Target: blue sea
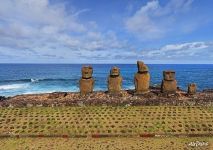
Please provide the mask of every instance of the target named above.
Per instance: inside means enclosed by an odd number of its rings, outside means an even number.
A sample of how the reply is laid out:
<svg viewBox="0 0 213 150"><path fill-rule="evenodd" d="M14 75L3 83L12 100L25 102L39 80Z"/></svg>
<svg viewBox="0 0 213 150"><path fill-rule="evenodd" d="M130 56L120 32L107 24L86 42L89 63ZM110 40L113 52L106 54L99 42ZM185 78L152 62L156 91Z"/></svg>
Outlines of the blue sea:
<svg viewBox="0 0 213 150"><path fill-rule="evenodd" d="M0 96L12 96L22 94L42 93L51 92L61 91L70 92L74 92L79 91L78 81L81 77L81 69L82 65L78 64L0 64ZM198 90L213 88L213 65L197 65L167 64L169 65L161 64L149 64L148 66L150 71L151 79L151 85L160 85L162 78L162 70L176 70L176 78L178 82L178 86L186 91L188 83L195 82L198 86ZM121 74L123 78L123 89L134 89L134 75L137 71L137 67L136 64L120 64L116 65L110 64L93 64L93 76L95 80L95 91L103 90L107 90L107 77L112 66L118 66L121 70Z"/></svg>

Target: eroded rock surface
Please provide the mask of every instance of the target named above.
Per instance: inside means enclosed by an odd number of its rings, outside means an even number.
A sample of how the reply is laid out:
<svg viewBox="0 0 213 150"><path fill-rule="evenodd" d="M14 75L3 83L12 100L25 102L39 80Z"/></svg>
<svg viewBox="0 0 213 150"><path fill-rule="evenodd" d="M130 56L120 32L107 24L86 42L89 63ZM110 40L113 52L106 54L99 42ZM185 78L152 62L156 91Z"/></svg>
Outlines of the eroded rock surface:
<svg viewBox="0 0 213 150"><path fill-rule="evenodd" d="M196 93L197 89L197 87L195 83L192 83L188 85L188 94L192 94L191 95Z"/></svg>
<svg viewBox="0 0 213 150"><path fill-rule="evenodd" d="M108 77L108 92L111 94L119 94L120 90L121 92L122 86L122 76L120 74L120 69L117 67L113 67L110 71L110 75Z"/></svg>
<svg viewBox="0 0 213 150"><path fill-rule="evenodd" d="M141 61L137 61L138 72L135 74L134 78L135 90L135 94L143 94L149 92L150 80L150 75L148 71L148 67Z"/></svg>
<svg viewBox="0 0 213 150"><path fill-rule="evenodd" d="M0 101L3 101L7 99L6 97L2 96L0 96Z"/></svg>
<svg viewBox="0 0 213 150"><path fill-rule="evenodd" d="M79 82L80 91L81 95L85 95L93 92L94 84L94 79L92 77L93 72L93 68L90 66L83 66L82 69L82 77Z"/></svg>
<svg viewBox="0 0 213 150"><path fill-rule="evenodd" d="M171 70L167 70L169 71L164 71L163 74L163 78L161 86L161 91L164 93L176 93L177 89L177 81L175 79L175 72Z"/></svg>

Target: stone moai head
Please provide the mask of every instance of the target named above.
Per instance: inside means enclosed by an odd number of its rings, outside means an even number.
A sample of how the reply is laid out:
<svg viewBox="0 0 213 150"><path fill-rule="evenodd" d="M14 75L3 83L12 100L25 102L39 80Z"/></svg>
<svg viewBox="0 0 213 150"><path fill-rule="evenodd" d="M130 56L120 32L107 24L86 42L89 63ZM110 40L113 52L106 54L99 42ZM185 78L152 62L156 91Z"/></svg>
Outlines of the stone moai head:
<svg viewBox="0 0 213 150"><path fill-rule="evenodd" d="M93 70L94 69L90 66L83 66L81 72L82 70L82 77L83 79L87 79L92 78Z"/></svg>
<svg viewBox="0 0 213 150"><path fill-rule="evenodd" d="M163 76L164 80L168 81L172 81L175 80L175 71L169 70L167 71L163 71Z"/></svg>
<svg viewBox="0 0 213 150"><path fill-rule="evenodd" d="M110 71L110 76L119 76L120 74L120 69L117 67L112 67Z"/></svg>
<svg viewBox="0 0 213 150"><path fill-rule="evenodd" d="M148 68L144 63L145 62L139 61L137 61L138 73L145 73L149 71Z"/></svg>
<svg viewBox="0 0 213 150"><path fill-rule="evenodd" d="M195 83L192 83L188 85L188 94L195 94L197 90L197 87Z"/></svg>

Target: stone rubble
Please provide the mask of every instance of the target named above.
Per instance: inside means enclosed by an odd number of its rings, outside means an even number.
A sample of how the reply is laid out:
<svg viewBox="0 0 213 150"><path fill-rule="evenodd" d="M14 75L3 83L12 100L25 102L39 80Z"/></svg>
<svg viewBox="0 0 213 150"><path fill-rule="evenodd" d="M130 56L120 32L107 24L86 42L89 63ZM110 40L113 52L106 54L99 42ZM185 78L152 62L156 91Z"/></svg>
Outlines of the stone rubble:
<svg viewBox="0 0 213 150"><path fill-rule="evenodd" d="M175 94L162 93L160 88L150 87L150 92L142 95L134 95L135 90L121 90L119 95L112 95L105 91L97 91L86 95L82 95L78 92L62 92L63 94L59 94L56 98L50 97L51 93L41 94L18 95L18 96L11 97L6 100L0 102L0 107L43 107L70 106L85 106L89 105L108 106L127 106L148 105L152 105L156 106L161 105L171 105L178 106L176 105L187 106L213 106L213 92L197 92L196 94L190 95L186 92L181 90L177 90ZM66 93L66 96L63 95Z"/></svg>

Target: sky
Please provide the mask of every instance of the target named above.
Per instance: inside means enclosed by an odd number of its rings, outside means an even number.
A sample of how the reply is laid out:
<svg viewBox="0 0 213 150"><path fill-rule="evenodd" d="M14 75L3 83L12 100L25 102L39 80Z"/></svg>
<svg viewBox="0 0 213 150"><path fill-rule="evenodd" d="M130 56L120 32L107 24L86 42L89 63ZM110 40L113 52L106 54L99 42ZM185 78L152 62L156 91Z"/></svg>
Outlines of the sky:
<svg viewBox="0 0 213 150"><path fill-rule="evenodd" d="M137 59L149 64L213 64L213 0L0 0L0 63L102 63L116 63L114 64L122 63L127 64L132 63L136 63Z"/></svg>

